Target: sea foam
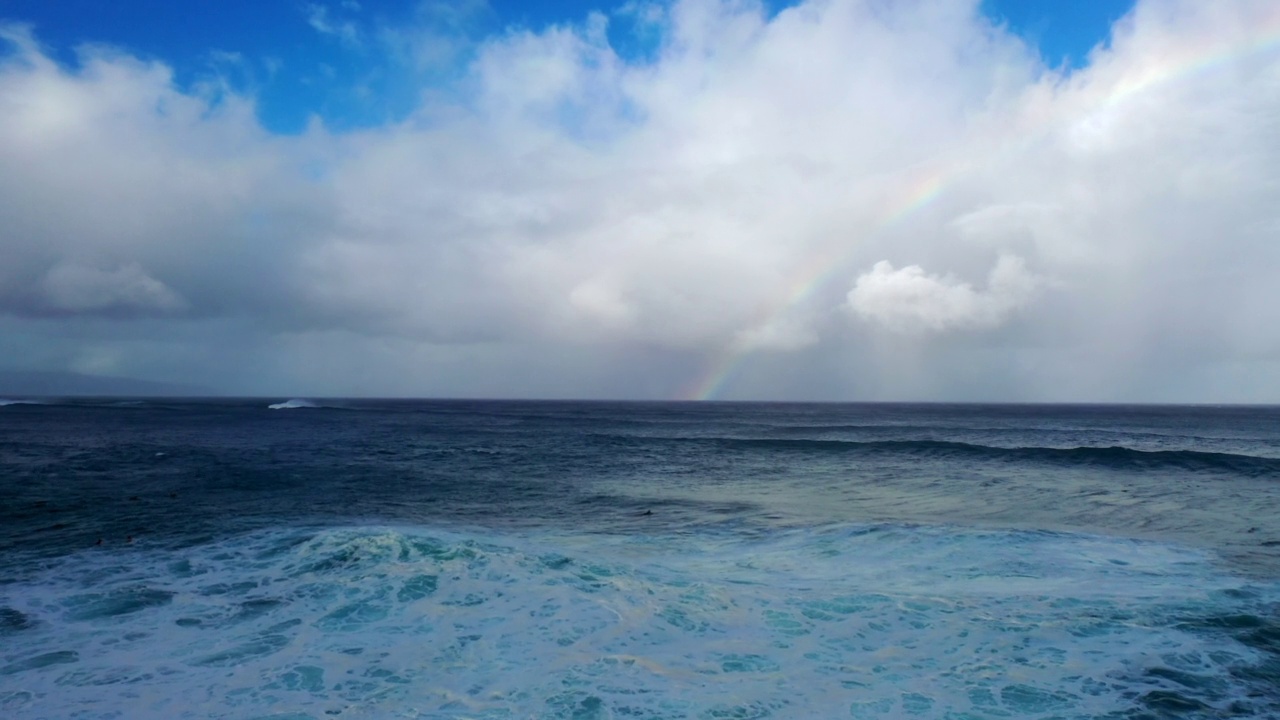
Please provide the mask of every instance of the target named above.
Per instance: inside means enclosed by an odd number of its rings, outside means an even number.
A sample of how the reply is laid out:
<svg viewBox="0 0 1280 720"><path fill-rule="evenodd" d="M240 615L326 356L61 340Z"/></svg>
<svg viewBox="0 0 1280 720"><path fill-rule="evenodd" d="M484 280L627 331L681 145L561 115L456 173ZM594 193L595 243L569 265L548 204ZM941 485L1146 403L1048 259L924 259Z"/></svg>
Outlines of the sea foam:
<svg viewBox="0 0 1280 720"><path fill-rule="evenodd" d="M1123 717L1181 707L1179 717L1267 716L1280 710L1274 683L1264 670L1275 658L1277 588L1226 576L1206 554L1163 544L1040 532L984 531L898 525L861 525L778 532L749 540L740 536L654 537L440 531L381 527L275 529L174 552L135 547L82 553L60 561L41 577L0 587L0 711L9 718L124 715L133 718L235 717L600 718L852 717L856 718Z"/></svg>
<svg viewBox="0 0 1280 720"><path fill-rule="evenodd" d="M317 408L321 406L313 402L303 399L291 399L278 403L271 404L267 406L270 409L290 409L313 408Z"/></svg>

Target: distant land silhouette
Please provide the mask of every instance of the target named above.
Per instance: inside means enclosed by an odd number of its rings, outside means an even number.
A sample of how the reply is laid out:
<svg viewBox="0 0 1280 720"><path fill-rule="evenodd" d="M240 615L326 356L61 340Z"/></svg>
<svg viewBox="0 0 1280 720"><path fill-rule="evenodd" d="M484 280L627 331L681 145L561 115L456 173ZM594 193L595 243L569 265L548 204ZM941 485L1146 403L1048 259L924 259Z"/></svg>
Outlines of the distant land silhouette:
<svg viewBox="0 0 1280 720"><path fill-rule="evenodd" d="M215 395L219 394L206 387L117 377L89 375L76 373L47 371L0 371L0 397L46 397L91 396L123 397L146 396L194 397Z"/></svg>

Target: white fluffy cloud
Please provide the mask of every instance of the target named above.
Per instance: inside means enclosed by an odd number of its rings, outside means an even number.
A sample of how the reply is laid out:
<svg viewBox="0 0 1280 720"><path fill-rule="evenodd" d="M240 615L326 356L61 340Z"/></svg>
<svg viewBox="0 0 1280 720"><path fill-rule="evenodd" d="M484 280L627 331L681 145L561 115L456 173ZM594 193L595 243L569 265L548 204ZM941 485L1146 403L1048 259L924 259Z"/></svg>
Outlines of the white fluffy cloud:
<svg viewBox="0 0 1280 720"><path fill-rule="evenodd" d="M894 371L943 398L976 380L949 376L959 359L992 352L1005 360L985 378L993 397L1076 399L1280 399L1280 310L1271 295L1280 252L1274 188L1280 180L1280 58L1267 40L1280 30L1280 7L1271 0L1143 0L1084 68L1065 75L1044 68L1031 48L983 18L975 0L812 0L769 17L757 4L732 0L687 0L642 11L661 41L651 58L626 60L608 46L605 15L592 15L579 26L508 32L480 44L464 78L446 93L428 93L411 118L380 128L335 135L318 124L300 137L273 137L255 121L252 99L210 90L180 91L165 65L106 48L83 48L76 69L58 65L21 28L2 31L11 51L0 63L0 320L22 348L18 361L74 365L109 343L119 371L187 378L192 357L218 357L196 373L232 391L264 390L265 377L318 393L675 395L741 352L767 355L726 386L729 394L769 396L774 386L814 397L866 397L860 378ZM790 366L850 368L797 389ZM888 351L876 335L884 327L929 340Z"/></svg>
<svg viewBox="0 0 1280 720"><path fill-rule="evenodd" d="M952 329L991 328L1002 323L1032 296L1040 281L1026 270L1024 261L1015 256L1004 254L990 272L985 290L976 290L969 284L953 278L926 274L920 266L912 265L896 270L887 260L876 263L870 272L860 276L848 296L849 308L859 316L897 332L911 333Z"/></svg>

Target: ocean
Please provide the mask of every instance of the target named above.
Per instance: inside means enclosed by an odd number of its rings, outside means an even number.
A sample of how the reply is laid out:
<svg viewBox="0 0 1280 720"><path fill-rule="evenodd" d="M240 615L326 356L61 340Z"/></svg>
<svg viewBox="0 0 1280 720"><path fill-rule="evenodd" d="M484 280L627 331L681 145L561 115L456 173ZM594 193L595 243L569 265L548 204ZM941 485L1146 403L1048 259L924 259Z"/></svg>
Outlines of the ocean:
<svg viewBox="0 0 1280 720"><path fill-rule="evenodd" d="M0 718L218 718L292 720L339 718L796 718L1051 719L1280 718L1280 408L1238 407L302 400L99 400L0 403Z"/></svg>

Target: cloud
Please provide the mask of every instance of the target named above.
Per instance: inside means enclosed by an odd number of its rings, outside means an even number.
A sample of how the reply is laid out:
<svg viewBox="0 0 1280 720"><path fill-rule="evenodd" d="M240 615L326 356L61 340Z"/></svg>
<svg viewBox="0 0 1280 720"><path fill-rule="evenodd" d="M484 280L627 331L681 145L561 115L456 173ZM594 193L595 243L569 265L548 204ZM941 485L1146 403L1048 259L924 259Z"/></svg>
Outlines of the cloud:
<svg viewBox="0 0 1280 720"><path fill-rule="evenodd" d="M1039 283L1038 279L1026 270L1024 261L1015 256L1003 254L989 273L986 290L976 290L969 284L953 278L927 274L917 264L895 270L889 261L876 262L871 271L859 277L848 295L848 308L858 316L896 332L910 333L975 328L992 328L1002 323L1032 297Z"/></svg>
<svg viewBox="0 0 1280 720"><path fill-rule="evenodd" d="M186 302L167 286L150 276L136 264L130 264L110 271L79 265L61 263L52 268L44 277L42 283L47 307L54 312L96 314L123 313L160 314L178 311L186 308Z"/></svg>
<svg viewBox="0 0 1280 720"><path fill-rule="evenodd" d="M318 120L297 137L275 137L260 127L250 95L179 89L168 66L118 49L84 47L74 67L57 63L27 31L8 26L0 79L0 313L15 350L40 363L110 355L119 368L241 389L306 377L298 392L529 393L672 396L718 366L744 368L724 386L729 395L764 396L777 387L815 398L865 397L863 378L903 375L898 387L926 387L938 398L980 387L1026 399L1280 397L1280 318L1269 299L1280 257L1273 200L1280 160L1280 59L1264 41L1280 29L1280 10L1269 0L1143 0L1081 69L1067 74L1044 68L1033 49L984 18L973 0L805 2L772 15L749 1L685 0L667 6L633 5L657 44L640 58L620 55L610 43L612 17L596 13L573 25L507 30L440 55L433 34L395 33L404 57L466 64L419 90L411 115L380 127L335 133ZM1008 359L981 377L948 375L976 351ZM848 375L796 380L795 367L848 368ZM332 6L312 5L309 18L340 35ZM893 345L885 328L926 342ZM760 353L760 363L730 363L724 357Z"/></svg>
<svg viewBox="0 0 1280 720"><path fill-rule="evenodd" d="M333 17L330 7L319 3L311 3L305 6L307 23L318 33L334 37L347 45L356 46L360 45L360 33L355 23L349 20L338 20ZM360 11L360 5L344 2L340 6L342 10L349 12Z"/></svg>

